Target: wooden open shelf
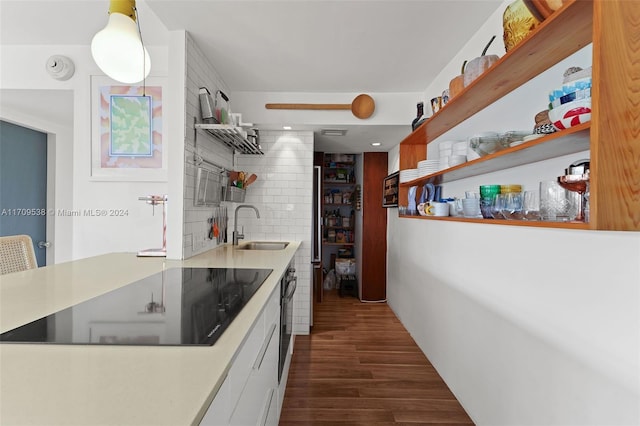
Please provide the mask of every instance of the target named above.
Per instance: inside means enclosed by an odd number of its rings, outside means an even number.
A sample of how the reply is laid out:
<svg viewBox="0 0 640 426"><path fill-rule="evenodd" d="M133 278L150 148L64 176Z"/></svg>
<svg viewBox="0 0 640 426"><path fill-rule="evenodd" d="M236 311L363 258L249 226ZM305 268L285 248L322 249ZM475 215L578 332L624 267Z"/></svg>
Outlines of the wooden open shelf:
<svg viewBox="0 0 640 426"><path fill-rule="evenodd" d="M524 40L504 55L490 68L423 124L429 140L433 140L455 126L509 93L588 44L592 41L593 4L589 1L578 0L568 3L561 9L542 22L540 26Z"/></svg>
<svg viewBox="0 0 640 426"><path fill-rule="evenodd" d="M416 168L419 161L427 158L427 144L588 44L593 42L592 122L534 140L467 163L399 185L399 200L407 200L408 187L429 182L440 184L590 149L591 164L590 197L590 224L482 220L454 218L427 218L431 220L448 220L523 226L557 227L575 229L619 230L640 230L640 129L640 116L637 112L640 104L640 76L637 72L640 55L637 24L640 20L640 11L635 2L620 0L567 0L564 6L550 16L527 37L400 143L399 170Z"/></svg>
<svg viewBox="0 0 640 426"><path fill-rule="evenodd" d="M429 216L400 216L400 217L409 219L430 220L457 222L480 223L484 224L517 226L538 227L551 228L574 229L590 229L589 223L571 221L569 222L532 221L520 220L513 220L474 218L468 218L456 216L441 217Z"/></svg>
<svg viewBox="0 0 640 426"><path fill-rule="evenodd" d="M588 150L590 146L589 136L591 123L583 124L530 141L517 146L508 148L472 161L406 182L399 184L403 187L420 186L430 182L436 184L446 183L461 179L480 175L522 165Z"/></svg>

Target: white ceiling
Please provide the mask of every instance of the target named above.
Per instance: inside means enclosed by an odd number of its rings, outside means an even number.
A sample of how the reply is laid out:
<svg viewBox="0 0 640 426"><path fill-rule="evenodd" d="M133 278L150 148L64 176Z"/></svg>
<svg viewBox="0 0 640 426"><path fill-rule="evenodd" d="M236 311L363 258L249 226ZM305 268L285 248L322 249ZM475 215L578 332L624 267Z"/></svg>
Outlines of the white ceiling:
<svg viewBox="0 0 640 426"><path fill-rule="evenodd" d="M167 30L187 29L232 91L307 92L423 92L430 82L496 9L503 0L148 0L138 0L139 16L145 43L151 45L165 45L168 40ZM94 33L104 26L109 2L105 0L0 0L0 44L88 44ZM348 138L317 137L316 149L339 152L359 152L375 150L363 138L372 133L385 132L388 138L400 140L409 133L409 123L402 126L369 126L365 124L349 128Z"/></svg>

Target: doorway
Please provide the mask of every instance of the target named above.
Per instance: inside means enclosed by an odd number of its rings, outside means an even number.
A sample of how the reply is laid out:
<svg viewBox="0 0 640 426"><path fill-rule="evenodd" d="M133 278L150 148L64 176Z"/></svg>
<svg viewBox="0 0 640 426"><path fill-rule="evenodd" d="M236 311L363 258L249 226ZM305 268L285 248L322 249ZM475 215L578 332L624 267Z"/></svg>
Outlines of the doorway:
<svg viewBox="0 0 640 426"><path fill-rule="evenodd" d="M47 134L16 125L5 121L0 121L0 236L24 234L30 236L33 242L38 266L46 266L47 206Z"/></svg>

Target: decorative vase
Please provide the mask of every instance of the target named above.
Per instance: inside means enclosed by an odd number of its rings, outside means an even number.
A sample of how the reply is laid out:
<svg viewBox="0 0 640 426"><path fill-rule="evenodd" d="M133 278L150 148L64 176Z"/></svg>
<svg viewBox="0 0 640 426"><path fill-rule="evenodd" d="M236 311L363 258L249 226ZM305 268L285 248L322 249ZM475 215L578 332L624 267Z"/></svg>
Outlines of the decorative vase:
<svg viewBox="0 0 640 426"><path fill-rule="evenodd" d="M503 36L506 53L513 48L525 38L543 21L542 17L530 2L523 0L516 0L508 6L503 14L503 27L504 31Z"/></svg>

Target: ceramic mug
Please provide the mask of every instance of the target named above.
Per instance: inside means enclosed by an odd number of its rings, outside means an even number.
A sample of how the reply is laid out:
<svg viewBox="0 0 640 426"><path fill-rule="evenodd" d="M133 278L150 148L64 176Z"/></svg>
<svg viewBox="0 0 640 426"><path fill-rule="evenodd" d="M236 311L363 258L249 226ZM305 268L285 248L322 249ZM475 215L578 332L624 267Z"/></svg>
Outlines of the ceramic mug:
<svg viewBox="0 0 640 426"><path fill-rule="evenodd" d="M462 204L462 199L458 198L455 199L450 201L448 201L449 207L449 216L461 216L462 214L463 209Z"/></svg>
<svg viewBox="0 0 640 426"><path fill-rule="evenodd" d="M446 105L448 103L450 96L449 97L450 91L449 89L445 89L442 93L442 106Z"/></svg>
<svg viewBox="0 0 640 426"><path fill-rule="evenodd" d="M449 204L445 202L431 202L425 210L428 216L432 216L443 217L449 215Z"/></svg>

